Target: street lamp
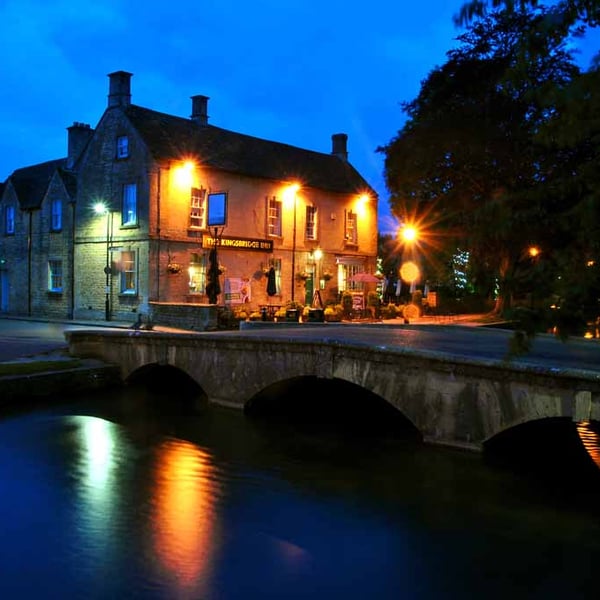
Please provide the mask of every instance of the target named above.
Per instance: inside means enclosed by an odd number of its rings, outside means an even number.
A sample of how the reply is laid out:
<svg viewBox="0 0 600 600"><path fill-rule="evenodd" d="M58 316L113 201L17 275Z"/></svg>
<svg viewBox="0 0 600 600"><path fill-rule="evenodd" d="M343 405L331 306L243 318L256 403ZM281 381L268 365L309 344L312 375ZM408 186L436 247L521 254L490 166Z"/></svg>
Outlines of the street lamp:
<svg viewBox="0 0 600 600"><path fill-rule="evenodd" d="M94 205L94 212L99 215L106 215L106 261L104 271L106 279L105 282L105 320L109 322L111 317L110 312L110 276L111 272L110 257L110 227L111 213L106 204L102 202L99 202Z"/></svg>

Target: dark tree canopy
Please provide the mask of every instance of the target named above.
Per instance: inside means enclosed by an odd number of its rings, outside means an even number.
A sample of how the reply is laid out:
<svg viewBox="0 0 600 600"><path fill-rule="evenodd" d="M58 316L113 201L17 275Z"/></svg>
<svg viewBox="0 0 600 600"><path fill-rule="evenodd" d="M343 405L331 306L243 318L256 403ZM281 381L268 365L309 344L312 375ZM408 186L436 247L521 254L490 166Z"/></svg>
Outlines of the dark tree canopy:
<svg viewBox="0 0 600 600"><path fill-rule="evenodd" d="M559 35L543 35L543 26L551 15L547 9L493 12L474 22L459 39L461 46L449 52L446 64L433 70L423 83L418 98L401 105L408 119L395 138L378 150L385 155L385 174L392 209L400 221L415 220L425 223L443 244L438 247L438 255L448 256L458 248L469 252L474 284L484 284L488 292L491 280L497 280L500 290L498 310L521 288L535 281L541 294L556 274L556 263L544 262L545 273L527 255L527 247L534 244L550 248L572 241L574 231L565 224L565 216L578 213L581 198L567 182L580 170L583 152L593 164L593 154L586 131L581 131L578 140L559 140L567 119L581 123L581 114L568 110L569 98L579 105L573 94L573 81L580 81L580 73L566 45L568 29ZM517 9L536 2L517 2Z"/></svg>

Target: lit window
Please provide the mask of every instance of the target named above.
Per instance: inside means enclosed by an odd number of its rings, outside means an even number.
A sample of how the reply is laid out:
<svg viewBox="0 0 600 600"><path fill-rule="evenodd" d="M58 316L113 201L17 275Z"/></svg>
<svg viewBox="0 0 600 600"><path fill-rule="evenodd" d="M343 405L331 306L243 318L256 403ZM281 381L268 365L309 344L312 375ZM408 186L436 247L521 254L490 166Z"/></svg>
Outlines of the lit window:
<svg viewBox="0 0 600 600"><path fill-rule="evenodd" d="M129 157L129 152L128 137L126 136L117 136L117 158L121 159Z"/></svg>
<svg viewBox="0 0 600 600"><path fill-rule="evenodd" d="M62 200L52 200L51 205L51 231L60 231L62 228Z"/></svg>
<svg viewBox="0 0 600 600"><path fill-rule="evenodd" d="M205 229L206 225L206 190L197 188L191 188L190 224L191 228Z"/></svg>
<svg viewBox="0 0 600 600"><path fill-rule="evenodd" d="M306 206L306 225L305 236L307 240L317 240L317 208L314 206Z"/></svg>
<svg viewBox="0 0 600 600"><path fill-rule="evenodd" d="M346 243L353 244L357 244L357 214L351 211L346 211L345 216L345 237Z"/></svg>
<svg viewBox="0 0 600 600"><path fill-rule="evenodd" d="M48 290L54 292L61 292L63 285L62 260L48 260Z"/></svg>
<svg viewBox="0 0 600 600"><path fill-rule="evenodd" d="M122 226L128 226L137 225L137 188L136 184L127 184L123 186L122 213Z"/></svg>
<svg viewBox="0 0 600 600"><path fill-rule="evenodd" d="M137 263L135 251L123 251L121 254L121 267L120 290L121 294L135 295L137 292Z"/></svg>
<svg viewBox="0 0 600 600"><path fill-rule="evenodd" d="M207 261L205 255L197 253L192 253L190 257L190 262L188 270L189 278L189 292L193 294L199 294L204 292L206 281L206 269Z"/></svg>
<svg viewBox="0 0 600 600"><path fill-rule="evenodd" d="M281 236L282 232L282 223L281 219L282 209L282 203L277 200L276 196L273 196L268 199L267 215L268 221L268 235L273 236Z"/></svg>
<svg viewBox="0 0 600 600"><path fill-rule="evenodd" d="M15 210L14 206L10 205L5 207L5 234L15 234Z"/></svg>

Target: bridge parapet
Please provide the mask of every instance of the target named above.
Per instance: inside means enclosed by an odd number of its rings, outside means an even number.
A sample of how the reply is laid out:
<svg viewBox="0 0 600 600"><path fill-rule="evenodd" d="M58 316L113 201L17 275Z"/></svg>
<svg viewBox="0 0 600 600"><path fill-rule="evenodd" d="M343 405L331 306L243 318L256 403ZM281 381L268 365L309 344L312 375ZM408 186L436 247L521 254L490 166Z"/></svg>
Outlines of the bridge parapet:
<svg viewBox="0 0 600 600"><path fill-rule="evenodd" d="M174 334L150 331L78 331L66 332L70 353L75 356L96 358L119 366L123 381L141 367L154 364L174 366L191 376L205 392L211 402L241 409L255 395L273 384L303 376L344 380L375 393L401 411L421 432L427 442L480 450L485 441L504 430L526 422L546 418L563 417L575 420L600 420L600 380L596 377L570 373L550 373L536 368L491 361L476 361L401 348L380 347L326 340L276 339L207 333Z"/></svg>

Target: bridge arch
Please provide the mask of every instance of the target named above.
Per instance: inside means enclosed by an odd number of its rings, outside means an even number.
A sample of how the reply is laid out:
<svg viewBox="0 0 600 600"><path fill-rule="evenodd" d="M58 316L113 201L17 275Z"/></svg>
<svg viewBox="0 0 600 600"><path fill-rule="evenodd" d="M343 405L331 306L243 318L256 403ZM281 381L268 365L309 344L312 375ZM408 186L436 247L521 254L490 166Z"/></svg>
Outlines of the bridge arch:
<svg viewBox="0 0 600 600"><path fill-rule="evenodd" d="M373 392L356 384L343 379L317 377L312 374L277 380L253 395L244 405L244 413L253 418L283 418L302 423L317 423L324 426L331 426L366 434L376 433L416 441L422 441L423 437L414 424L400 411L386 400Z"/></svg>

